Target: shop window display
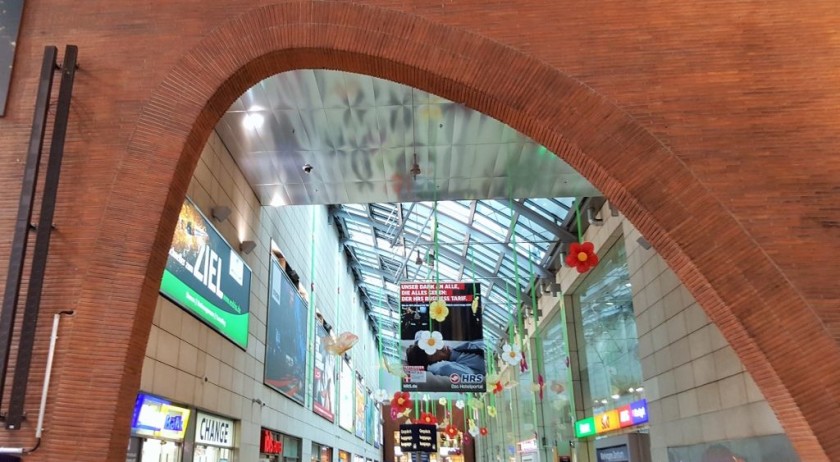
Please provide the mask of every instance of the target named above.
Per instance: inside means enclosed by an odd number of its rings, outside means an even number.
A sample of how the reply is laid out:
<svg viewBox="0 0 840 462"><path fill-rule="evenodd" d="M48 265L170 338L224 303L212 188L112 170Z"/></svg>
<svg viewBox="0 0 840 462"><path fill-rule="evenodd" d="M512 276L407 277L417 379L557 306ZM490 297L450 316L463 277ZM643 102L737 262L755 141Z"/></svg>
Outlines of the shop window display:
<svg viewBox="0 0 840 462"><path fill-rule="evenodd" d="M629 275L623 241L619 241L604 253L599 265L592 270L575 292L574 300L580 322L579 330L582 334L581 374L588 380L589 401L583 407L592 407L594 414L632 403L644 398L641 364L638 355L638 341Z"/></svg>

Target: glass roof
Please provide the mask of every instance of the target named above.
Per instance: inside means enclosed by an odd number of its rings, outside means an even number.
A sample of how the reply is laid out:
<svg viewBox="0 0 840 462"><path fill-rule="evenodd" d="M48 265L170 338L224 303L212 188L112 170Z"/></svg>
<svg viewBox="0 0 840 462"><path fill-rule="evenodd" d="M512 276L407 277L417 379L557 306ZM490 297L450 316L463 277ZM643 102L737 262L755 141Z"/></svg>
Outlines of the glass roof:
<svg viewBox="0 0 840 462"><path fill-rule="evenodd" d="M400 282L433 281L438 277L442 281L476 281L481 283L485 311L485 337L494 345L503 337L517 302L517 288L520 300L527 300L531 278L552 277L561 245L576 240L574 217L574 198L512 200L467 200L438 202L436 214L434 202L349 204L331 206L331 212L339 225L345 248L382 339L384 354L398 357L398 341L399 286ZM438 226L437 246L433 235L435 221Z"/></svg>

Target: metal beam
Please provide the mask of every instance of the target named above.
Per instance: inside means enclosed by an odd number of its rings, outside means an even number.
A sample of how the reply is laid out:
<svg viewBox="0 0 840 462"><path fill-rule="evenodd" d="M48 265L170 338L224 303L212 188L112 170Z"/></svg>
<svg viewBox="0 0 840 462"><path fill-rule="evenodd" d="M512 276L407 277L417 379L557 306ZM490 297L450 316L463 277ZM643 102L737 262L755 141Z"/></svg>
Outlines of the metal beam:
<svg viewBox="0 0 840 462"><path fill-rule="evenodd" d="M522 201L517 200L512 202L514 210L530 220L535 222L556 236L563 242L577 242L577 237L566 229L541 215L535 211L524 205L524 200ZM497 200L497 202L510 206L510 203L502 200Z"/></svg>

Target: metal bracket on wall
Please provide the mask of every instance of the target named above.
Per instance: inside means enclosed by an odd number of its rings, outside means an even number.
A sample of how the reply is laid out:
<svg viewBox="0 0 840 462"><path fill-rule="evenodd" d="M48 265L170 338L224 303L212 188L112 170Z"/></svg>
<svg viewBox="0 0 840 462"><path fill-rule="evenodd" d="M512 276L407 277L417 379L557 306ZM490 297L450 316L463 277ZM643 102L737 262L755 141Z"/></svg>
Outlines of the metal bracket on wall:
<svg viewBox="0 0 840 462"><path fill-rule="evenodd" d="M65 49L63 64L61 68L61 79L55 113L52 137L39 218L33 254L20 334L9 408L6 418L5 427L10 430L19 429L24 416L24 408L35 337L42 290L44 281L55 209L65 142L69 118L71 100L77 62L78 48L69 44Z"/></svg>

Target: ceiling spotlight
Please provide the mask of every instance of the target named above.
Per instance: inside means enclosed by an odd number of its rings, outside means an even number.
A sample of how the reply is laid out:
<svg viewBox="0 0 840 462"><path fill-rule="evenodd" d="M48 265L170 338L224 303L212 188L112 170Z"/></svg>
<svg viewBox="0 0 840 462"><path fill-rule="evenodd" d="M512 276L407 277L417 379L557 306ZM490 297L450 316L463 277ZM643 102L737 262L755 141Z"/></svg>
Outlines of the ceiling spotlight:
<svg viewBox="0 0 840 462"><path fill-rule="evenodd" d="M644 388L642 387L638 387L637 389L636 387L636 392L639 393L643 392L644 390Z"/></svg>
<svg viewBox="0 0 840 462"><path fill-rule="evenodd" d="M423 261L420 255L420 253L421 252L417 251L417 257L415 261L415 264L419 266L423 264Z"/></svg>
<svg viewBox="0 0 840 462"><path fill-rule="evenodd" d="M610 397L614 400L618 400L620 397L620 395L618 394L614 394Z"/></svg>
<svg viewBox="0 0 840 462"><path fill-rule="evenodd" d="M258 113L251 113L245 115L242 121L243 126L247 129L257 129L261 128L264 122L264 116Z"/></svg>
<svg viewBox="0 0 840 462"><path fill-rule="evenodd" d="M313 171L314 167L311 164L307 163L305 164L304 164L302 168L305 173L309 174Z"/></svg>
<svg viewBox="0 0 840 462"><path fill-rule="evenodd" d="M240 245L240 251L244 253L245 254L250 254L256 247L256 241L247 240L246 241L242 241Z"/></svg>
<svg viewBox="0 0 840 462"><path fill-rule="evenodd" d="M651 245L649 241L648 241L643 237L639 237L637 240L638 244L644 249L646 250L650 250L652 246Z"/></svg>
<svg viewBox="0 0 840 462"><path fill-rule="evenodd" d="M421 170L419 164L417 160L417 155L418 154L414 153L414 162L410 170L410 174L411 173L414 180L416 180L417 176L421 173Z"/></svg>
<svg viewBox="0 0 840 462"><path fill-rule="evenodd" d="M435 261L435 256L434 252L430 252L428 256L428 264L431 266L433 266Z"/></svg>
<svg viewBox="0 0 840 462"><path fill-rule="evenodd" d="M627 390L631 393L634 393L636 391L635 388L632 387Z"/></svg>
<svg viewBox="0 0 840 462"><path fill-rule="evenodd" d="M601 402L601 404L605 404L603 405L607 404L607 400L606 399L602 399Z"/></svg>

